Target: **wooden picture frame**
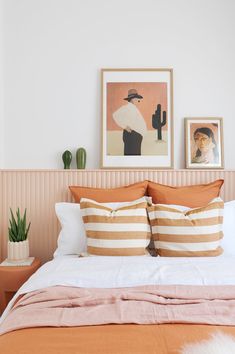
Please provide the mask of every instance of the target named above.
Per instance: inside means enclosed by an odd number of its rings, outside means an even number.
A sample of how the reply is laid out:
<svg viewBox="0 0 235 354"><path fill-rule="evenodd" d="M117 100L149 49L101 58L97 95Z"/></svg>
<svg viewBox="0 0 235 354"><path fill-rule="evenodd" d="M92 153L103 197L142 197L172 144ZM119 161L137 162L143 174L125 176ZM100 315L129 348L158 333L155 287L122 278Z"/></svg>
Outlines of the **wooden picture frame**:
<svg viewBox="0 0 235 354"><path fill-rule="evenodd" d="M185 118L185 146L186 168L191 169L224 169L224 159L223 136L223 119L215 117L204 117L202 118Z"/></svg>
<svg viewBox="0 0 235 354"><path fill-rule="evenodd" d="M102 135L101 168L145 168L168 169L174 167L173 132L173 69L132 69L101 69L102 79L101 78L102 86Z"/></svg>

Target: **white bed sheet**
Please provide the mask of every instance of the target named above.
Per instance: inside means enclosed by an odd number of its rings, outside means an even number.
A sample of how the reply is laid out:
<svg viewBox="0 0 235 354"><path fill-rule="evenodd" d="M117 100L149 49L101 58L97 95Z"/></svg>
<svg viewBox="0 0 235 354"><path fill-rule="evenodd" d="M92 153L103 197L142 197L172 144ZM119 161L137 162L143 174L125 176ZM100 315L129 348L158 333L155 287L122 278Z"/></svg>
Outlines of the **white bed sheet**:
<svg viewBox="0 0 235 354"><path fill-rule="evenodd" d="M4 319L18 295L26 293L47 287L59 285L92 288L111 288L126 287L146 285L173 285L177 284L184 285L235 285L235 256L222 255L218 257L193 258L144 257L139 256L133 257L88 257L80 258L76 256L70 256L58 257L45 264L32 275L26 283L22 286L8 305L1 318L0 323Z"/></svg>

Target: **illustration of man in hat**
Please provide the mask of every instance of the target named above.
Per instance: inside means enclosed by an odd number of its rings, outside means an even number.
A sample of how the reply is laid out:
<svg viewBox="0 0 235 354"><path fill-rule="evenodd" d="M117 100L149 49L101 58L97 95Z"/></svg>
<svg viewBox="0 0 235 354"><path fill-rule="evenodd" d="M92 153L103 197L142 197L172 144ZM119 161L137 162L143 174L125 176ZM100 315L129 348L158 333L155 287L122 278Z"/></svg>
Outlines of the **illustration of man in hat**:
<svg viewBox="0 0 235 354"><path fill-rule="evenodd" d="M142 115L137 107L141 99L143 99L143 96L139 95L136 89L132 89L128 90L128 97L124 98L128 103L122 106L118 110L113 113L113 118L117 125L123 129L124 154L125 155L141 155L141 145L143 138L147 131L146 123Z"/></svg>

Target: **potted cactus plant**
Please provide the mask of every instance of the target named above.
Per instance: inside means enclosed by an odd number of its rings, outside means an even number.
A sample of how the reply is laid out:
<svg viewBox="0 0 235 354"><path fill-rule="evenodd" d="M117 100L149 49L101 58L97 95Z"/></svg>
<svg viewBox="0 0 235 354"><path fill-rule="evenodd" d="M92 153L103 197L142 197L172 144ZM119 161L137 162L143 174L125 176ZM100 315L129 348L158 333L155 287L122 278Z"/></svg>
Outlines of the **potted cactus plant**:
<svg viewBox="0 0 235 354"><path fill-rule="evenodd" d="M10 209L11 215L11 219L8 220L10 224L8 228L8 234L9 238L8 245L8 261L18 261L16 262L27 260L29 256L29 251L28 234L31 222L27 226L26 221L26 209L25 209L23 217L21 217L19 207L16 212L16 218L14 215L12 211L12 209Z"/></svg>

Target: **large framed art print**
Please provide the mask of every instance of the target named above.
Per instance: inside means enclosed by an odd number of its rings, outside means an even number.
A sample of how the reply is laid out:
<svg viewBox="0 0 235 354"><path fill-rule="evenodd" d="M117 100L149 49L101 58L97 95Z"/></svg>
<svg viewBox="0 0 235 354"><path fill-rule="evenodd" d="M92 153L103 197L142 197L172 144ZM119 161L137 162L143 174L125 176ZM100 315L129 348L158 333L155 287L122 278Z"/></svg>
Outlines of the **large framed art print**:
<svg viewBox="0 0 235 354"><path fill-rule="evenodd" d="M173 168L173 69L102 69L102 157L101 168Z"/></svg>

